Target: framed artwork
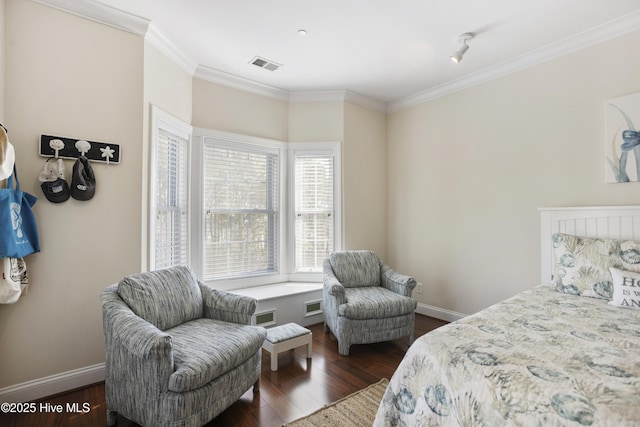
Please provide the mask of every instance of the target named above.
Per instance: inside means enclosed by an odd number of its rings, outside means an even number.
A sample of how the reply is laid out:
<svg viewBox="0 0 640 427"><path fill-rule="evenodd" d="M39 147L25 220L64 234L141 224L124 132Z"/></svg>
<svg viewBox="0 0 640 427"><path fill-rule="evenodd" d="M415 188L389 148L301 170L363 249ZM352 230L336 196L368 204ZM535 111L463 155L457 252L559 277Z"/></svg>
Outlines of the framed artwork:
<svg viewBox="0 0 640 427"><path fill-rule="evenodd" d="M640 181L640 135L635 125L640 125L640 93L607 100L605 107L606 114L605 133L606 183L613 183L636 182Z"/></svg>

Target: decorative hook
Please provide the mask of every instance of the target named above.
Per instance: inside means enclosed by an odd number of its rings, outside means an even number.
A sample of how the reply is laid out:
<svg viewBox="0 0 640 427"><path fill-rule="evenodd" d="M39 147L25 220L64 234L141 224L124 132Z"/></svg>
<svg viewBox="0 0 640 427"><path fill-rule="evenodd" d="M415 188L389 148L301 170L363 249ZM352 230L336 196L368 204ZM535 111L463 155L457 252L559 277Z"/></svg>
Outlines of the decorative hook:
<svg viewBox="0 0 640 427"><path fill-rule="evenodd" d="M75 144L76 149L80 152L82 156L85 156L87 152L91 149L91 144L88 142L84 140L78 140Z"/></svg>
<svg viewBox="0 0 640 427"><path fill-rule="evenodd" d="M55 158L58 159L60 150L64 149L65 145L63 141L59 139L54 139L49 142L50 149L51 148L54 150L55 154Z"/></svg>
<svg viewBox="0 0 640 427"><path fill-rule="evenodd" d="M113 158L113 153L116 151L109 146L104 147L106 148L100 148L101 154L102 152L101 157L104 157L106 160L107 165L109 165L109 159L112 158Z"/></svg>

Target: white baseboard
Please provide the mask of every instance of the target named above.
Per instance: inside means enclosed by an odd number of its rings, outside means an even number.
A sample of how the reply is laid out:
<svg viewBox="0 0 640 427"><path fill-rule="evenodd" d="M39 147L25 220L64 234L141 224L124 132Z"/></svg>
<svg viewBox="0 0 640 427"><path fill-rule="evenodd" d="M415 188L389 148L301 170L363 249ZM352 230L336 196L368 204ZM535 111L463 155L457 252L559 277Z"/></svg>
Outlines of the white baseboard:
<svg viewBox="0 0 640 427"><path fill-rule="evenodd" d="M416 313L424 315L451 322L461 319L467 315L460 313L425 304L419 302L416 311Z"/></svg>
<svg viewBox="0 0 640 427"><path fill-rule="evenodd" d="M104 381L105 377L105 364L101 363L95 365L77 369L22 383L6 387L0 389L0 402L20 403L27 402L64 392L99 382Z"/></svg>

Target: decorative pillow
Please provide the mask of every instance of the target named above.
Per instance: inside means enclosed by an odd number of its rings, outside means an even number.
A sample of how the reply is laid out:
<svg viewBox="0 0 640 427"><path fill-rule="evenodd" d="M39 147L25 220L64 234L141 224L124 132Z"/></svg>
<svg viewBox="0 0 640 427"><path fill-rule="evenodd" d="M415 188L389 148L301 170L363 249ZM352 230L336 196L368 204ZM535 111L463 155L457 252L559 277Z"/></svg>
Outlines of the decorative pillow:
<svg viewBox="0 0 640 427"><path fill-rule="evenodd" d="M128 276L121 280L118 285L118 293L124 302L131 308L134 313L163 331L188 321L202 317L203 311L203 299L197 279L192 271L187 266L178 266L155 271L136 274Z"/></svg>
<svg viewBox="0 0 640 427"><path fill-rule="evenodd" d="M610 272L613 280L613 299L609 303L609 304L622 307L640 309L640 274L621 270L614 268L610 268Z"/></svg>
<svg viewBox="0 0 640 427"><path fill-rule="evenodd" d="M555 258L555 270L554 283L557 291L572 294L605 299L612 299L613 287L611 275L609 268L615 268L633 272L640 272L640 241L590 238L580 237L561 233L553 234L553 242Z"/></svg>

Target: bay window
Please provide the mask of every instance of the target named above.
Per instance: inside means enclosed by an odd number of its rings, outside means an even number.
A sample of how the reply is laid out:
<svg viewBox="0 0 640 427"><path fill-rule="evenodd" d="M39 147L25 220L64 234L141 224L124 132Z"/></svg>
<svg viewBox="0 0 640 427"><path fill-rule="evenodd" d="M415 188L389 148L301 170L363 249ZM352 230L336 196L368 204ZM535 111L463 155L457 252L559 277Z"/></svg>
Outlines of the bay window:
<svg viewBox="0 0 640 427"><path fill-rule="evenodd" d="M159 160L152 162L152 186L155 190L149 222L154 230L150 251L151 269L188 263L200 279L218 288L229 289L289 281L321 281L322 262L332 252L341 248L340 199L340 143L288 143L204 129L194 129L192 139L158 130L153 135L153 156Z"/></svg>

